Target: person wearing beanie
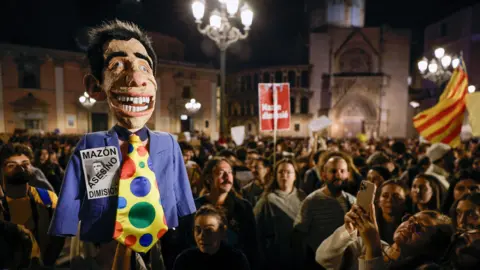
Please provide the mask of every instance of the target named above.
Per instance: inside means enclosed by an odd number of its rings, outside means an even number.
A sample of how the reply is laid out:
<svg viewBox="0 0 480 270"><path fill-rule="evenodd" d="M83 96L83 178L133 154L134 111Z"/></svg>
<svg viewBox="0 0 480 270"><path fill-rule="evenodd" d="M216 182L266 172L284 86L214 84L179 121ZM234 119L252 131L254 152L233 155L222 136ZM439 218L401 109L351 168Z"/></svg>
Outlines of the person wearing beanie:
<svg viewBox="0 0 480 270"><path fill-rule="evenodd" d="M452 149L449 145L442 143L434 143L427 149L426 154L431 162L430 167L426 170L425 174L434 176L438 181L441 186L444 193L448 191L450 184L448 180L454 168L454 155Z"/></svg>

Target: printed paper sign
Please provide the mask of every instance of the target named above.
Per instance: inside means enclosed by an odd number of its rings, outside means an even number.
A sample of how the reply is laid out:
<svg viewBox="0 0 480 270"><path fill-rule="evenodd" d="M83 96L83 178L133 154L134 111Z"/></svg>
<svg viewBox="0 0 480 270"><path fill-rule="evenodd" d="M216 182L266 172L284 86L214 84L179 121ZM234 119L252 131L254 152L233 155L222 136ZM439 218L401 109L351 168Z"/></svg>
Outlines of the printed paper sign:
<svg viewBox="0 0 480 270"><path fill-rule="evenodd" d="M119 154L117 148L113 146L104 147L82 150L80 152L85 180L88 199L96 199L118 195L118 186L115 177L120 166Z"/></svg>
<svg viewBox="0 0 480 270"><path fill-rule="evenodd" d="M332 124L332 121L327 117L323 115L319 118L315 119L310 122L309 127L313 132L316 132L324 129L328 127Z"/></svg>
<svg viewBox="0 0 480 270"><path fill-rule="evenodd" d="M276 117L277 125L277 130L286 130L290 129L290 121L291 117L290 112L290 88L289 83L261 83L258 85L259 101L259 111L260 131L270 131L274 130L274 120Z"/></svg>
<svg viewBox="0 0 480 270"><path fill-rule="evenodd" d="M467 95L466 102L467 109L469 114L468 117L469 121L472 131L472 136L476 137L480 136L480 92L475 92L477 93L472 93Z"/></svg>
<svg viewBox="0 0 480 270"><path fill-rule="evenodd" d="M238 146L242 145L244 141L245 137L245 126L237 126L231 128L231 134L232 138L236 144Z"/></svg>

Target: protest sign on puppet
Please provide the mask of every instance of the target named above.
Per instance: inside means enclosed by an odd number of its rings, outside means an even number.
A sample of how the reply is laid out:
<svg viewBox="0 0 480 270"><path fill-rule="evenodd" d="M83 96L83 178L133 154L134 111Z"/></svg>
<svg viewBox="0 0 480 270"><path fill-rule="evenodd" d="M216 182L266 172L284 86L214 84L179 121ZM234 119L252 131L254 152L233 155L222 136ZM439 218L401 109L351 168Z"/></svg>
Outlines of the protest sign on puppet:
<svg viewBox="0 0 480 270"><path fill-rule="evenodd" d="M290 112L290 88L289 83L261 83L258 85L259 101L259 111L260 131L274 131L274 119L277 118L277 130L286 130L290 129L290 121L291 117ZM275 94L277 98L275 103Z"/></svg>

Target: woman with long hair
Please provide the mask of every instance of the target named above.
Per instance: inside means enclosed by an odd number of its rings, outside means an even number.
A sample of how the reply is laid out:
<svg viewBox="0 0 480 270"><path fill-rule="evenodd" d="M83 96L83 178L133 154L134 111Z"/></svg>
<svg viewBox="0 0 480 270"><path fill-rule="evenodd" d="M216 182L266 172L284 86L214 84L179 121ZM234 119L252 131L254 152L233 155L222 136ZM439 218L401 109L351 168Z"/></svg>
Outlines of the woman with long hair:
<svg viewBox="0 0 480 270"><path fill-rule="evenodd" d="M457 230L463 230L480 229L480 193L474 193L472 194L465 194L453 204L450 215L452 219L453 224L456 226Z"/></svg>
<svg viewBox="0 0 480 270"><path fill-rule="evenodd" d="M302 201L305 199L305 194L294 186L298 176L297 166L294 161L290 159L281 159L276 165L269 183L254 210L260 244L260 248L265 259L265 264L263 269L294 269L293 259L292 255L293 253L291 242L294 221L298 212L300 211Z"/></svg>
<svg viewBox="0 0 480 270"><path fill-rule="evenodd" d="M413 203L412 208L412 213L414 213L425 210L440 210L442 202L442 190L437 180L434 176L425 174L418 174L415 178L412 184L410 195Z"/></svg>
<svg viewBox="0 0 480 270"><path fill-rule="evenodd" d="M381 184L377 189L377 194L375 202L377 222L381 239L389 244L393 244L393 239L394 233L398 226L402 223L402 219L407 213L407 207L406 203L407 199L407 188L402 185L399 181L393 180L389 180Z"/></svg>

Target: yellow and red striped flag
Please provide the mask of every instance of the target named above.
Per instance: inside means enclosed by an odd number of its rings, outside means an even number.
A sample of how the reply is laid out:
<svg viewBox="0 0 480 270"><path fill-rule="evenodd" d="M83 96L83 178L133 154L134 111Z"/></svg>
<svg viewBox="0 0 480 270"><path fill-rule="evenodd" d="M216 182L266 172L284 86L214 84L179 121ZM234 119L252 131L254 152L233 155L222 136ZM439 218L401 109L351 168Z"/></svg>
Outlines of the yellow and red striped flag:
<svg viewBox="0 0 480 270"><path fill-rule="evenodd" d="M461 142L460 137L461 130L464 119L464 114L466 107L466 96L468 92L468 76L462 61L454 71L445 89L436 105L416 115L413 119L414 126L422 137L432 143L437 143L441 142L449 145L453 147L459 146Z"/></svg>

